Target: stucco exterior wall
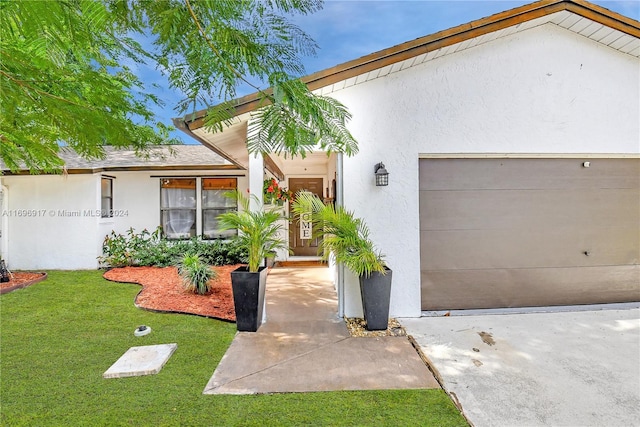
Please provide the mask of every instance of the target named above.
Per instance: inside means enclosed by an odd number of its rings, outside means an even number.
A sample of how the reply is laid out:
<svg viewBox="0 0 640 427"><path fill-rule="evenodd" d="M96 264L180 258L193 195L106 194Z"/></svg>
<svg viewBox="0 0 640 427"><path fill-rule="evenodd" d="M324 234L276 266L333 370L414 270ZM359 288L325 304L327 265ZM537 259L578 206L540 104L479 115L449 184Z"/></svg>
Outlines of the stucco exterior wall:
<svg viewBox="0 0 640 427"><path fill-rule="evenodd" d="M550 24L535 28L449 55L332 93L333 97L347 105L353 115L350 128L359 142L360 153L344 161L345 205L368 222L374 240L385 254L394 274L391 303L391 316L420 316L420 270L418 192L418 159L422 156L450 153L455 155L508 154L556 155L586 153L640 154L640 62L635 58ZM350 316L361 315L356 277L347 274L345 278L345 315ZM382 160L390 173L389 187L375 187L373 166Z"/></svg>
<svg viewBox="0 0 640 427"><path fill-rule="evenodd" d="M61 176L54 175L36 176L24 175L2 177L2 184L8 189L2 216L6 222L6 250L9 268L17 270L74 269L94 269L98 267L97 257L101 255L103 238L113 230L117 233L124 233L132 226L137 233L145 229L153 232L160 224L160 192L159 177L174 176L210 176L237 175L237 171L231 172L205 171L172 171L168 172L140 171L115 172ZM114 218L102 218L94 213L101 207L100 180L102 176L113 177L113 208L115 212ZM245 176L238 176L238 188L242 190L249 186Z"/></svg>
<svg viewBox="0 0 640 427"><path fill-rule="evenodd" d="M96 216L85 215L84 211L99 209L99 179L92 175L79 175L57 176L12 176L2 177L8 196L3 212L8 228L2 231L7 234L7 250L9 268L15 270L27 269L31 270L46 269L67 269L86 268L97 265L95 246L98 220Z"/></svg>

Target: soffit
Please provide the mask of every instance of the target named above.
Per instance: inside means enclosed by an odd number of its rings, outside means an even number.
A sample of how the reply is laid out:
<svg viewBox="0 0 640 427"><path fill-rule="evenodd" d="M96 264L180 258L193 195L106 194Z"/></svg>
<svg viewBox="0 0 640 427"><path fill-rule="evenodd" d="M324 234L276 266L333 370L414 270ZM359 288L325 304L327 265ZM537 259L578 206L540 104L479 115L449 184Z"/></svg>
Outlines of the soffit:
<svg viewBox="0 0 640 427"><path fill-rule="evenodd" d="M225 126L223 131L215 132L208 130L203 127L188 130L198 141L207 146L224 158L228 160L233 164L245 170L249 168L249 154L247 146L247 133L250 114L248 113L236 117L233 124L229 126ZM265 168L281 180L284 176L282 168L275 159L275 155L271 155L265 157Z"/></svg>
<svg viewBox="0 0 640 427"><path fill-rule="evenodd" d="M304 159L297 157L292 158L291 156L277 155L271 154L270 156L272 159L280 169L286 172L294 170L298 167L303 167L309 170L326 170L329 163L330 158L327 152L318 151L320 152L314 152L308 153Z"/></svg>
<svg viewBox="0 0 640 427"><path fill-rule="evenodd" d="M224 158L245 169L248 168L249 156L246 144L247 134L248 117L239 117L233 125L224 128L222 132L214 132L207 130L203 127L191 130L194 135L197 136L200 142L210 147Z"/></svg>

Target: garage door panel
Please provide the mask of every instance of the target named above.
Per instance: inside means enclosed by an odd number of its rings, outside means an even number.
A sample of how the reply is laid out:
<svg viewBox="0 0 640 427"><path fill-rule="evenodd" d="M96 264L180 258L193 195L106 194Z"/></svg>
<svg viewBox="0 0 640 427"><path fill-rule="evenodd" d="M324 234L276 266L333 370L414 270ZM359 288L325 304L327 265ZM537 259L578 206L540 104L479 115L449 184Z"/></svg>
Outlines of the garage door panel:
<svg viewBox="0 0 640 427"><path fill-rule="evenodd" d="M623 226L636 226L640 220L640 191L632 189L597 190L514 190L452 191L420 192L420 205L421 230L476 229L509 229L563 227L573 225L588 227L597 224L609 224L615 217L615 224Z"/></svg>
<svg viewBox="0 0 640 427"><path fill-rule="evenodd" d="M420 160L420 230L423 309L484 308L639 301L640 264L640 159L424 159ZM589 167L583 167L583 161L590 161Z"/></svg>
<svg viewBox="0 0 640 427"><path fill-rule="evenodd" d="M547 228L538 229L506 230L469 230L421 231L421 264L423 269L436 270L506 268L532 268L638 264L640 260L640 238L635 227L592 227L569 226L551 230Z"/></svg>
<svg viewBox="0 0 640 427"><path fill-rule="evenodd" d="M565 188L582 189L605 188L639 188L640 164L636 159L586 159L442 159L422 160L430 162L420 169L420 190L513 189L558 189ZM582 167L585 161L590 161L590 168Z"/></svg>
<svg viewBox="0 0 640 427"><path fill-rule="evenodd" d="M467 270L449 271L422 271L422 310L479 309L501 307L520 307L624 302L640 301L640 266L629 266L568 268L524 269Z"/></svg>

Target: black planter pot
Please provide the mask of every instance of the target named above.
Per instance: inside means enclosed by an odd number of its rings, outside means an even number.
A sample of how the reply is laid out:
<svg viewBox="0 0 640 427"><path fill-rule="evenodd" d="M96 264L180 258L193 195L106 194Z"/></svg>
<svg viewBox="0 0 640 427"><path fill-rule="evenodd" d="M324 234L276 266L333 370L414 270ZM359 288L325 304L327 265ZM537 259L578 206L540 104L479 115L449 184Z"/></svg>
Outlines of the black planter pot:
<svg viewBox="0 0 640 427"><path fill-rule="evenodd" d="M241 267L231 272L231 277L237 328L237 331L256 332L262 321L266 281L268 269L264 267L260 267L258 272L249 272L247 267Z"/></svg>
<svg viewBox="0 0 640 427"><path fill-rule="evenodd" d="M371 331L376 330L386 330L388 326L390 295L392 276L392 271L385 267L386 273L384 275L378 272L373 272L369 277L361 276L359 277L363 309L366 325L366 329Z"/></svg>

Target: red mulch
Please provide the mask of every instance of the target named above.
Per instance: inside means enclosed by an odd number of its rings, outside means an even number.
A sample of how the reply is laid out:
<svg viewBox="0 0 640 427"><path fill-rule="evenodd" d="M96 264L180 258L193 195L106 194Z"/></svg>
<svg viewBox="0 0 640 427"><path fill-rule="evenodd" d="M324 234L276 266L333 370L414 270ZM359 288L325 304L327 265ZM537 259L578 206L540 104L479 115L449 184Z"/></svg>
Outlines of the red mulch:
<svg viewBox="0 0 640 427"><path fill-rule="evenodd" d="M0 294L11 292L11 291L25 287L43 280L46 278L46 273L38 272L37 273L31 272L12 272L10 278L11 276L10 282L0 282Z"/></svg>
<svg viewBox="0 0 640 427"><path fill-rule="evenodd" d="M218 274L217 278L212 279L213 288L207 295L199 295L185 290L182 285L176 267L128 267L111 269L104 274L104 278L111 281L141 284L143 288L137 296L135 302L136 306L154 311L184 313L197 315L235 322L235 314L230 274L239 265L229 265L213 267Z"/></svg>

